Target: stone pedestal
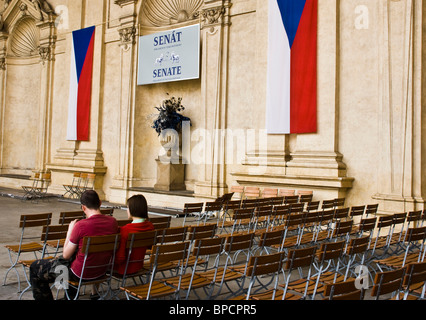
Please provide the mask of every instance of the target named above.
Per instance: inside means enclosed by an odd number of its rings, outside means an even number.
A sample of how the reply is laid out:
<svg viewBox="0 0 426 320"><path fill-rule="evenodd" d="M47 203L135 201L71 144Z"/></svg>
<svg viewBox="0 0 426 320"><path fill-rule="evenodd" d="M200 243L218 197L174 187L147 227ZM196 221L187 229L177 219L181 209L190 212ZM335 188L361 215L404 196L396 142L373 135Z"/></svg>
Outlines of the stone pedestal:
<svg viewBox="0 0 426 320"><path fill-rule="evenodd" d="M161 161L158 157L156 160L157 164L157 182L154 186L154 190L165 191L170 191L185 190L184 178L185 176L185 165L180 161L177 163Z"/></svg>

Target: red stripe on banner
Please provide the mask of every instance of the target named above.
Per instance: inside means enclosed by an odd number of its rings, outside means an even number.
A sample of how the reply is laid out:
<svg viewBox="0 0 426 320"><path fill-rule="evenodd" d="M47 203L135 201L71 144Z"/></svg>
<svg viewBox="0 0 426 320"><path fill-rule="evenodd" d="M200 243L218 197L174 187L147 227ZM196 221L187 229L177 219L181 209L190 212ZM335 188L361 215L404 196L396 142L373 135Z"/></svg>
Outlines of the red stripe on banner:
<svg viewBox="0 0 426 320"><path fill-rule="evenodd" d="M77 141L89 141L90 121L90 115L91 95L93 62L94 44L94 33L93 33L87 52L86 57L81 73L78 85L77 110Z"/></svg>
<svg viewBox="0 0 426 320"><path fill-rule="evenodd" d="M291 52L291 86L290 119L290 129L291 133L315 133L317 130L317 18L318 0L307 0L305 6Z"/></svg>

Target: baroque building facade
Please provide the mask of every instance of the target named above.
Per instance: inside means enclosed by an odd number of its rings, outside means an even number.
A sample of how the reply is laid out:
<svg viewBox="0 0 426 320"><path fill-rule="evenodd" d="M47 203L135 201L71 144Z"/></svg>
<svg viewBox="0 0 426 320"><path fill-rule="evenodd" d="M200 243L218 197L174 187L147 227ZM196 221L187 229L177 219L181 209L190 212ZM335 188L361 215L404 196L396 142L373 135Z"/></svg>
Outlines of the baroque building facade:
<svg viewBox="0 0 426 320"><path fill-rule="evenodd" d="M53 173L49 192L64 194L63 184L69 184L75 171L96 173L96 189L104 200L123 204L130 195L143 191L151 205L181 208L182 203L216 198L236 185L313 190L317 199L345 197L348 205L379 203L379 211L390 212L424 209L426 175L425 111L425 24L426 4L420 0L318 0L318 129L315 134L267 135L265 129L268 41L268 7L265 0L3 0L0 5L0 186L19 189L34 171L41 170ZM138 50L139 36L200 23L200 79L141 86L137 86ZM186 116L191 118L189 159L184 174L185 192L160 193L151 191L157 180L157 158L160 146L156 132L151 128L152 116L166 94L182 97ZM96 25L89 141L66 141L72 31Z"/></svg>

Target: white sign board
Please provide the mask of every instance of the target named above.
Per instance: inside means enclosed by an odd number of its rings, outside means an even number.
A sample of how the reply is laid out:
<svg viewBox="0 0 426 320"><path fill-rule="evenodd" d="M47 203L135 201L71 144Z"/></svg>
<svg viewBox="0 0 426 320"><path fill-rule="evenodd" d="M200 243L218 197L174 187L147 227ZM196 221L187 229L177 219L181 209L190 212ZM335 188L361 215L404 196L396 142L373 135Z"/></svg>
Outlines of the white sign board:
<svg viewBox="0 0 426 320"><path fill-rule="evenodd" d="M200 24L195 25L139 37L138 85L186 80L199 78L200 39Z"/></svg>

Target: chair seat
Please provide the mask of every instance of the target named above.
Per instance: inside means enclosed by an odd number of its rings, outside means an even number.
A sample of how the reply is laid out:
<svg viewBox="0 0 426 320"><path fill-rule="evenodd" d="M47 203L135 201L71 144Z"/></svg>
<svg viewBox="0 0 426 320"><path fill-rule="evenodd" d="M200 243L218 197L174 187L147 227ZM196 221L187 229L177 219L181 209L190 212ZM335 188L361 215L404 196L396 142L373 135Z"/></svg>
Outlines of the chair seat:
<svg viewBox="0 0 426 320"><path fill-rule="evenodd" d="M30 267L33 262L38 261L34 259L32 260L19 260L18 262L23 265L27 267ZM42 259L51 259L55 258L52 256L48 256L50 257L45 257Z"/></svg>
<svg viewBox="0 0 426 320"><path fill-rule="evenodd" d="M43 249L43 245L39 244L41 243L34 242L30 242L32 243L29 243L21 245L21 247L18 245L5 245L5 247L11 251L15 252L19 252L19 250L22 252L29 252L38 251Z"/></svg>
<svg viewBox="0 0 426 320"><path fill-rule="evenodd" d="M273 290L271 290L258 294L252 295L250 296L251 300L272 300L273 294ZM304 297L302 295L290 293L286 293L284 301L285 300L300 300ZM274 300L283 300L283 298L284 290L277 290Z"/></svg>
<svg viewBox="0 0 426 320"><path fill-rule="evenodd" d="M335 272L326 272L322 274L320 278L320 282L324 284L330 284L343 282L345 281L344 277L345 276L337 272L337 277ZM346 280L347 281L354 280L354 278L350 277L349 276ZM316 281L316 277L312 277L311 279L312 281ZM336 280L335 278L336 275Z"/></svg>
<svg viewBox="0 0 426 320"><path fill-rule="evenodd" d="M307 281L306 279L299 279L289 283L288 288L292 290L300 293L305 292ZM308 283L307 295L312 295L314 291L316 285L316 281L314 280L309 280ZM325 288L324 283L319 282L317 288L316 293L320 294L324 292ZM285 287L285 285L281 285L279 286Z"/></svg>
<svg viewBox="0 0 426 320"><path fill-rule="evenodd" d="M181 281L179 276L161 280L165 283L176 288L179 287L179 281L180 283L180 289L187 290L189 289L189 284L190 286L192 274L188 272L188 274L183 275ZM207 286L211 284L210 280L197 274L194 274L194 276L192 280L191 289L195 289Z"/></svg>
<svg viewBox="0 0 426 320"><path fill-rule="evenodd" d="M220 283L222 281L223 275L224 277L223 281L225 282L234 280L239 279L244 275L244 274L245 273L227 269L226 273L224 268L222 267L217 269L217 273L215 281L216 283ZM209 281L213 281L215 276L215 270L212 270L198 274L203 277L208 279ZM224 274L225 271L225 276Z"/></svg>
<svg viewBox="0 0 426 320"><path fill-rule="evenodd" d="M93 284L98 284L107 281L109 278L106 276L102 276L102 277L94 279L95 280L84 280L83 279L82 284L86 285ZM79 283L78 281L69 280L68 283L73 286L76 287L78 287Z"/></svg>
<svg viewBox="0 0 426 320"><path fill-rule="evenodd" d="M150 294L150 298L159 298L167 296L176 293L176 289L163 283L159 281L153 281ZM147 300L147 295L149 288L149 284L144 284L144 285L129 287L120 287L120 289L137 298L143 300Z"/></svg>
<svg viewBox="0 0 426 320"><path fill-rule="evenodd" d="M374 260L372 261L378 264L385 265L393 269L397 269L402 267L402 265L404 262L404 254L400 255L394 256L392 256L385 259L378 260ZM417 252L418 253L408 254L405 260L405 265L407 265L411 263L414 263L418 261L419 253Z"/></svg>
<svg viewBox="0 0 426 320"><path fill-rule="evenodd" d="M65 242L65 239L60 239L58 244L58 240L54 240L48 241L46 243L47 246L55 248L58 247L63 247Z"/></svg>

